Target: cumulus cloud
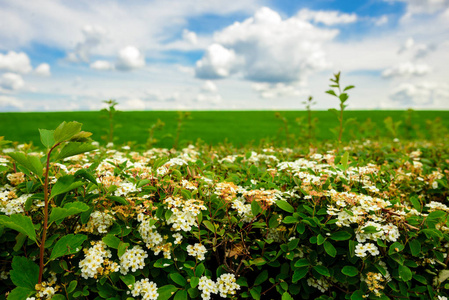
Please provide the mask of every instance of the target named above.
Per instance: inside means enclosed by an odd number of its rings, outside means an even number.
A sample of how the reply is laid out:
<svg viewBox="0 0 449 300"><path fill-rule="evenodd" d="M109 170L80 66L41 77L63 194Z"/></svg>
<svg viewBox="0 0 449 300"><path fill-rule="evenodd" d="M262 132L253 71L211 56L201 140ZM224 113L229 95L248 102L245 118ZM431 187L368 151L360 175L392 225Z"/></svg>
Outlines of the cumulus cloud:
<svg viewBox="0 0 449 300"><path fill-rule="evenodd" d="M51 76L50 65L46 63L41 63L34 71L35 73L41 76Z"/></svg>
<svg viewBox="0 0 449 300"><path fill-rule="evenodd" d="M90 64L90 68L92 69L99 70L103 71L112 70L114 69L114 65L111 63L107 61L102 60L98 60Z"/></svg>
<svg viewBox="0 0 449 300"><path fill-rule="evenodd" d="M132 46L127 46L119 51L119 54L117 59L116 68L119 70L124 71L128 71L134 69L140 68L145 66L145 59L143 54L136 47Z"/></svg>
<svg viewBox="0 0 449 300"><path fill-rule="evenodd" d="M118 105L118 109L123 110L129 110L134 111L145 110L146 106L145 102L142 100L138 98L132 98L127 100L122 104L120 104Z"/></svg>
<svg viewBox="0 0 449 300"><path fill-rule="evenodd" d="M195 100L196 102L203 103L218 104L222 102L222 98L221 95L217 94L213 94L201 93L199 94L198 94Z"/></svg>
<svg viewBox="0 0 449 300"><path fill-rule="evenodd" d="M431 69L429 65L425 64L417 64L410 62L406 62L387 69L382 72L382 76L386 78L393 77L405 77L418 76L422 76L429 73Z"/></svg>
<svg viewBox="0 0 449 300"><path fill-rule="evenodd" d="M291 96L298 97L304 96L308 94L308 91L301 90L296 86L292 84L278 83L272 84L274 83L256 83L252 85L253 90L257 92L261 98L268 99L277 99L283 97L287 97Z"/></svg>
<svg viewBox="0 0 449 300"><path fill-rule="evenodd" d="M407 6L407 10L406 17L419 14L431 14L443 11L449 7L449 0L384 0L390 2L405 2Z"/></svg>
<svg viewBox="0 0 449 300"><path fill-rule="evenodd" d="M204 83L204 84L201 89L203 90L201 91L210 92L217 92L217 87L214 82L210 81L211 80L206 80Z"/></svg>
<svg viewBox="0 0 449 300"><path fill-rule="evenodd" d="M23 79L19 74L11 73L4 73L0 78L0 87L7 90L18 90L24 87L25 83Z"/></svg>
<svg viewBox="0 0 449 300"><path fill-rule="evenodd" d="M186 29L183 30L183 36L182 34L183 40L184 40L194 45L198 44L198 39L196 33L188 30Z"/></svg>
<svg viewBox="0 0 449 300"><path fill-rule="evenodd" d="M236 71L238 67L239 62L233 49L228 49L219 44L215 43L208 47L202 59L196 62L196 66L195 73L198 78L205 78L215 79L227 77Z"/></svg>
<svg viewBox="0 0 449 300"><path fill-rule="evenodd" d="M295 17L283 20L279 14L267 7L263 7L256 12L254 16L242 22L237 22L214 35L215 43L210 46L201 60L196 63L196 76L205 79L223 78L239 72L248 80L260 82L291 82L300 80L302 77L306 77L308 73L324 69L329 66L323 47L325 43L331 40L338 34L338 30L320 29L305 21Z"/></svg>
<svg viewBox="0 0 449 300"><path fill-rule="evenodd" d="M13 97L2 95L0 95L0 106L2 109L9 110L20 109L24 106L22 102Z"/></svg>
<svg viewBox="0 0 449 300"><path fill-rule="evenodd" d="M87 25L82 28L83 40L77 44L73 52L68 53L67 60L73 62L88 62L92 51L96 48L106 40L107 32L104 28L99 26Z"/></svg>
<svg viewBox="0 0 449 300"><path fill-rule="evenodd" d="M321 23L330 26L340 24L346 24L356 22L358 19L355 13L350 14L342 13L338 11L315 11L307 9L302 9L297 13L297 17L302 20L307 21L312 21L315 23Z"/></svg>
<svg viewBox="0 0 449 300"><path fill-rule="evenodd" d="M14 51L10 51L6 54L1 54L0 52L0 70L1 70L18 73L22 73L22 74L30 72L32 69L29 57L24 53L23 52L17 53Z"/></svg>
<svg viewBox="0 0 449 300"><path fill-rule="evenodd" d="M410 106L423 107L427 107L431 106L436 107L447 107L447 100L449 97L449 85L445 84L441 84L430 82L422 82L420 83L402 83L391 93L390 98L394 104L400 105L404 107Z"/></svg>

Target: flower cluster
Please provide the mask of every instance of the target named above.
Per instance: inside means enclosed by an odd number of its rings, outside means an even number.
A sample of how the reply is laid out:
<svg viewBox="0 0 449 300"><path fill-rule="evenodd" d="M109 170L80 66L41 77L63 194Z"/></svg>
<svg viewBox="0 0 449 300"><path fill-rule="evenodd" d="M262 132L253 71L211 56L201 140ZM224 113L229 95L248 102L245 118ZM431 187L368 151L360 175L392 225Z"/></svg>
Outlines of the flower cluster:
<svg viewBox="0 0 449 300"><path fill-rule="evenodd" d="M130 268L132 272L134 272L139 269L143 269L145 267L145 263L144 261L148 256L148 255L140 246L136 245L131 249L126 250L126 251L120 258L120 272L124 275L125 275L129 272Z"/></svg>
<svg viewBox="0 0 449 300"><path fill-rule="evenodd" d="M377 246L372 243L369 243L363 244L360 243L356 245L355 250L355 255L358 257L365 257L367 256L367 252L371 254L373 256L379 255L380 252L379 251L377 247Z"/></svg>
<svg viewBox="0 0 449 300"><path fill-rule="evenodd" d="M201 295L202 299L205 300L210 300L211 298L211 294L217 294L218 292L217 285L214 281L210 279L205 276L202 276L199 281L198 289L202 292Z"/></svg>
<svg viewBox="0 0 449 300"><path fill-rule="evenodd" d="M381 293L384 288L383 282L385 281L384 277L379 273L372 272L368 272L365 277L364 280L366 283L371 294L373 292L376 297L380 297Z"/></svg>
<svg viewBox="0 0 449 300"><path fill-rule="evenodd" d="M113 215L107 212L95 211L90 215L90 218L87 224L82 227L80 225L77 230L90 232L96 234L103 234L108 232L108 228L112 225L115 219Z"/></svg>
<svg viewBox="0 0 449 300"><path fill-rule="evenodd" d="M199 243L195 243L195 245L188 245L187 247L187 251L188 255L196 257L199 260L203 260L205 259L205 255L207 252L206 247Z"/></svg>
<svg viewBox="0 0 449 300"><path fill-rule="evenodd" d="M196 216L203 210L208 209L203 205L203 201L199 200L192 199L186 200L180 197L170 197L166 199L165 198L164 202L172 212L171 217L167 221L168 224L172 224L172 228L176 231L182 230L186 232L190 231L197 221Z"/></svg>
<svg viewBox="0 0 449 300"><path fill-rule="evenodd" d="M81 270L81 276L86 279L91 278L96 278L100 275L107 274L110 272L118 272L119 268L118 264L109 260L112 256L111 252L102 240L97 242L91 242L92 247L88 249L84 249L85 257L84 259L80 261L79 266Z"/></svg>
<svg viewBox="0 0 449 300"><path fill-rule="evenodd" d="M236 294L236 290L240 290L240 286L236 283L236 279L234 274L226 273L222 275L218 278L217 279L217 283L216 283L221 297L225 298L229 295L230 296L232 296Z"/></svg>
<svg viewBox="0 0 449 300"><path fill-rule="evenodd" d="M149 280L150 279L146 278L138 281L134 283L130 292L133 297L141 296L143 300L155 300L157 299L159 295L157 291L157 286L153 281L149 281Z"/></svg>

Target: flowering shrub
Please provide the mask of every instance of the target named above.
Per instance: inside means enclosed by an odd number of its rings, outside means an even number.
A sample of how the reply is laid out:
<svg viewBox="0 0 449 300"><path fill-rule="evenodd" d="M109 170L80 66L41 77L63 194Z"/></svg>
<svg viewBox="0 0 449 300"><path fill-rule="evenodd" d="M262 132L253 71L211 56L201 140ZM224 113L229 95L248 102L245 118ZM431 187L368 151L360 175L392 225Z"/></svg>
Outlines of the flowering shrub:
<svg viewBox="0 0 449 300"><path fill-rule="evenodd" d="M227 147L200 145L179 150L155 149L139 152L130 149L94 148L86 133L80 132L80 123L64 123L54 131L41 131L42 141L48 151L44 153L29 146L3 149L0 158L0 293L10 299L194 299L336 299L393 298L446 299L449 274L448 177L449 153L447 145L424 142L353 142L337 152L331 144L314 148L256 148L235 150Z"/></svg>

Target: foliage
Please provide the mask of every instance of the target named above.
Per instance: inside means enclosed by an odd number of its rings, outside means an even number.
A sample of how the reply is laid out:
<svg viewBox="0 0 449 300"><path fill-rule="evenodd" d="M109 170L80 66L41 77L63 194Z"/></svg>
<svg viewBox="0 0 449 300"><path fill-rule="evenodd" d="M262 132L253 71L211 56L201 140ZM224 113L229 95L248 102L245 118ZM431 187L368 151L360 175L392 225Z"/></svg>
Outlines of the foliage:
<svg viewBox="0 0 449 300"><path fill-rule="evenodd" d="M108 149L91 150L79 123L71 122L60 125L55 131L40 130L41 140L47 150L43 154L31 146L23 153L18 147L12 152L5 147L0 162L5 169L0 170L0 262L1 276L0 293L11 299L24 299L28 297L62 299L124 299L128 298L169 299L247 298L252 299L321 299L406 298L429 299L447 295L449 229L447 208L449 155L447 142L375 142L327 143L295 148L211 146L205 143L176 150L153 148L144 151ZM42 248L45 268L39 285L40 255ZM47 237L43 238L46 216L48 217ZM335 152L336 146L341 146L345 152Z"/></svg>
<svg viewBox="0 0 449 300"><path fill-rule="evenodd" d="M343 117L343 113L347 105L345 104L349 97L349 95L345 92L355 87L352 85L346 86L342 91L342 87L340 85L340 72L334 74L334 78L329 79L332 83L329 86L333 88L325 92L329 94L338 98L340 102L340 112L335 109L328 109L336 114L339 124L339 128L331 130L338 136L338 141L341 142L344 129L344 127L350 124L355 119L347 119L345 123L343 122L344 118Z"/></svg>
<svg viewBox="0 0 449 300"><path fill-rule="evenodd" d="M112 144L116 138L115 136L114 138L114 131L115 129L120 127L120 124L116 124L114 120L114 119L119 111L115 108L118 104L118 102L114 100L110 99L111 100L106 100L102 102L108 105L108 107L101 110L102 112L106 112L107 113L108 123L108 130L106 130L107 134L101 137L101 138L109 144Z"/></svg>

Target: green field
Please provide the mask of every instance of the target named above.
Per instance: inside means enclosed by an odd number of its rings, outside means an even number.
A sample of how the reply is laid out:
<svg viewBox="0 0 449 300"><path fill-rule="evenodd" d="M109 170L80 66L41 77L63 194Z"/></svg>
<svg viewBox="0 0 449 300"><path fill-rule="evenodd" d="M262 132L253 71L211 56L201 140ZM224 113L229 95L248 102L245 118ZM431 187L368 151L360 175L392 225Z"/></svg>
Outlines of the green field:
<svg viewBox="0 0 449 300"><path fill-rule="evenodd" d="M181 143L194 142L200 139L208 143L215 145L226 140L236 146L241 146L252 142L257 143L267 138L273 141L280 141L285 140L285 133L279 129L283 126L282 121L275 117L275 111L191 111L191 120L186 120L182 127L180 139ZM83 129L92 132L94 140L101 141L101 136L106 134L105 130L108 126L108 121L104 112L63 112L41 113L0 113L0 135L9 140L21 142L32 142L36 145L40 145L38 128L54 129L63 121L77 121L83 123ZM155 137L161 141L155 146L170 147L173 143L177 125L177 111L147 111L145 112L120 112L116 115L115 123L121 125L116 130L115 135L118 139L114 143L121 144L131 141L141 144L145 143L148 137L148 129L158 118L165 122L165 127L161 130L155 132ZM405 138L406 132L405 124L406 111L345 111L345 118L354 118L359 122L347 127L344 137L346 140L365 137L372 138L376 136L388 136L389 134L383 122L386 117L391 116L394 122L402 121L398 131L398 137ZM432 120L433 125L436 118L440 118L445 128L449 127L449 111L412 111L412 125L416 126L409 135L411 138L422 137L429 138L426 121ZM318 119L316 136L318 140L330 140L334 138L329 129L338 126L338 121L333 113L326 111L315 111L312 116ZM301 129L294 120L299 117L306 119L307 111L284 111L280 113L288 119L289 132L298 136ZM373 121L371 128L365 128L362 124L369 118ZM363 135L359 134L361 129L369 129Z"/></svg>

